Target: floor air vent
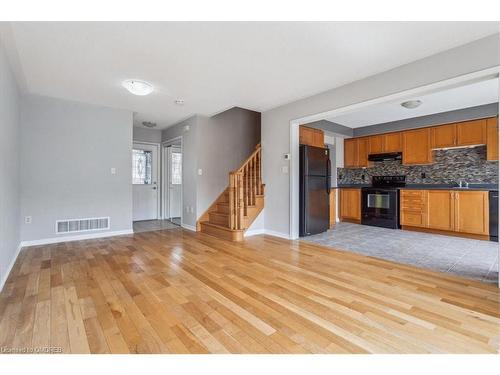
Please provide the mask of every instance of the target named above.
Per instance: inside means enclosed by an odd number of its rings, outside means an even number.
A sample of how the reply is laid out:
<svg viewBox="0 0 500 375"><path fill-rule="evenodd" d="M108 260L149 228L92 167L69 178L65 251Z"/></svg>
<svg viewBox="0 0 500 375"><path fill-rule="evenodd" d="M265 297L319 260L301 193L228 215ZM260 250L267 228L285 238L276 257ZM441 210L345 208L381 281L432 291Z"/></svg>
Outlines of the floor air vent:
<svg viewBox="0 0 500 375"><path fill-rule="evenodd" d="M85 232L99 230L103 230L110 229L110 217L102 217L100 218L88 218L82 219L60 220L56 220L56 234L72 233L79 232Z"/></svg>

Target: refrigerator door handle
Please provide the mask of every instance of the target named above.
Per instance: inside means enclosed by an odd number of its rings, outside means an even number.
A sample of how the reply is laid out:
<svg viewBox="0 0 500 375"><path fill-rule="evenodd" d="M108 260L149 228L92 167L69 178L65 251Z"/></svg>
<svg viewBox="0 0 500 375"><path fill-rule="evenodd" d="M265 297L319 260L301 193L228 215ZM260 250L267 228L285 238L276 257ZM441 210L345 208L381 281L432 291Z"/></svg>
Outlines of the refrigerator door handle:
<svg viewBox="0 0 500 375"><path fill-rule="evenodd" d="M327 185L326 190L328 195L330 194L331 190L331 162L329 158L327 160L327 174L326 183Z"/></svg>

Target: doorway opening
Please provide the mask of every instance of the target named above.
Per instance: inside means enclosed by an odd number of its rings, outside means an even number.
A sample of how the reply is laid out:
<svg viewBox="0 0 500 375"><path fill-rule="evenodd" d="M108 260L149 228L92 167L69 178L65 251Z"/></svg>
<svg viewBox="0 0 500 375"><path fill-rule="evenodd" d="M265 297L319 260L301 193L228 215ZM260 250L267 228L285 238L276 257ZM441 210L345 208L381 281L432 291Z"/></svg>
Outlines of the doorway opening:
<svg viewBox="0 0 500 375"><path fill-rule="evenodd" d="M182 167L183 161L182 142L182 138L178 137L163 143L162 153L163 157L163 165L162 169L163 183L163 192L162 197L163 205L163 219L167 220L173 224L180 226L182 225L182 206L183 174Z"/></svg>
<svg viewBox="0 0 500 375"><path fill-rule="evenodd" d="M498 94L499 87L498 68L471 74L302 118L290 121L291 164L290 173L290 237L298 240L300 225L300 144L304 142L299 127L321 128L328 122L328 129L350 128L351 135L342 135L334 140L337 174L337 183L331 183L336 188L337 196L342 195L330 217L337 226L319 235L301 238L301 240L314 242L333 248L478 280L483 282L500 284L498 260L500 250L496 242L491 241L492 233L498 233L498 203L488 204L488 198L498 185L498 158L488 157L488 149L498 156L498 143L494 146L488 142L487 130L496 128L488 125L498 120L499 103ZM363 188L370 189L379 176L405 177L407 193L405 197L412 193L411 188L419 187L424 204L418 207L418 212L425 220L419 226L407 224L410 216L416 208L405 205L394 210L399 216L401 230L383 228L378 225L363 224L362 219L367 215L372 203L362 195ZM467 143L454 137L450 146L433 144L436 129L464 129L478 123L483 130L471 134L484 134L480 141ZM420 143L410 147L411 134L430 133L426 141L433 154L432 161L418 162L413 160L387 159L397 152L408 158ZM431 209L444 201L451 202L449 208L453 215L445 230L434 228L448 223ZM414 99L424 100L426 113L409 112L403 104ZM466 210L481 212L480 220L471 221L474 215L460 214ZM469 200L482 198L480 204L465 206L465 195ZM378 212L382 212L384 199L373 200ZM401 139L398 149L393 150L391 140ZM469 161L468 168L457 168L463 159ZM468 234L479 231L475 227L482 227L481 238ZM436 199L447 193L448 200ZM376 140L384 139L378 150ZM355 154L351 146L358 141ZM462 191L462 179L468 191ZM446 107L447 103L453 103L453 108ZM471 169L480 171L472 174ZM485 95L477 94L478 89Z"/></svg>
<svg viewBox="0 0 500 375"><path fill-rule="evenodd" d="M133 201L133 209L132 214L133 222L156 220L160 217L160 201L159 188L158 184L160 171L159 166L159 145L155 144L134 142L132 152L132 167Z"/></svg>

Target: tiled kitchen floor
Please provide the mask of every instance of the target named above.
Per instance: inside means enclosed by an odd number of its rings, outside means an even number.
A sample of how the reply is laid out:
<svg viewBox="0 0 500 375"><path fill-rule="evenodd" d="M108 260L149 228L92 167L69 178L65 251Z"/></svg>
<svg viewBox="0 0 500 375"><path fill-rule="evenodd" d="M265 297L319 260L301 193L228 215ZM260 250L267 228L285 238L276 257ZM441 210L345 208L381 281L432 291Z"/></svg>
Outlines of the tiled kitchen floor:
<svg viewBox="0 0 500 375"><path fill-rule="evenodd" d="M159 230L170 229L178 229L180 224L178 225L168 220L147 220L143 221L134 221L133 226L134 233L153 231Z"/></svg>
<svg viewBox="0 0 500 375"><path fill-rule="evenodd" d="M409 231L395 230L342 222L337 224L335 228L321 234L305 237L301 240L309 241L338 249L366 255L433 270L447 272L468 278L475 279L490 283L496 283L498 279L498 243L494 242L469 239Z"/></svg>

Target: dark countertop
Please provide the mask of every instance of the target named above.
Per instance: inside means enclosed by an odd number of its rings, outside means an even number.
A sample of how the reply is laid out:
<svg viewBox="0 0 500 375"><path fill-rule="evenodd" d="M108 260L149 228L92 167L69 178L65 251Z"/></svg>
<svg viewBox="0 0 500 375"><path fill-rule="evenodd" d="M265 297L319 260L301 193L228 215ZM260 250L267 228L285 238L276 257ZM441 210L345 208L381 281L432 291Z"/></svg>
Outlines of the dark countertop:
<svg viewBox="0 0 500 375"><path fill-rule="evenodd" d="M401 190L404 189L411 189L434 190L466 190L487 191L498 191L498 184L479 184L471 183L468 188L460 188L457 186L446 184L408 184L404 187L397 188ZM358 188L369 187L372 185L366 184L339 184L337 188Z"/></svg>

